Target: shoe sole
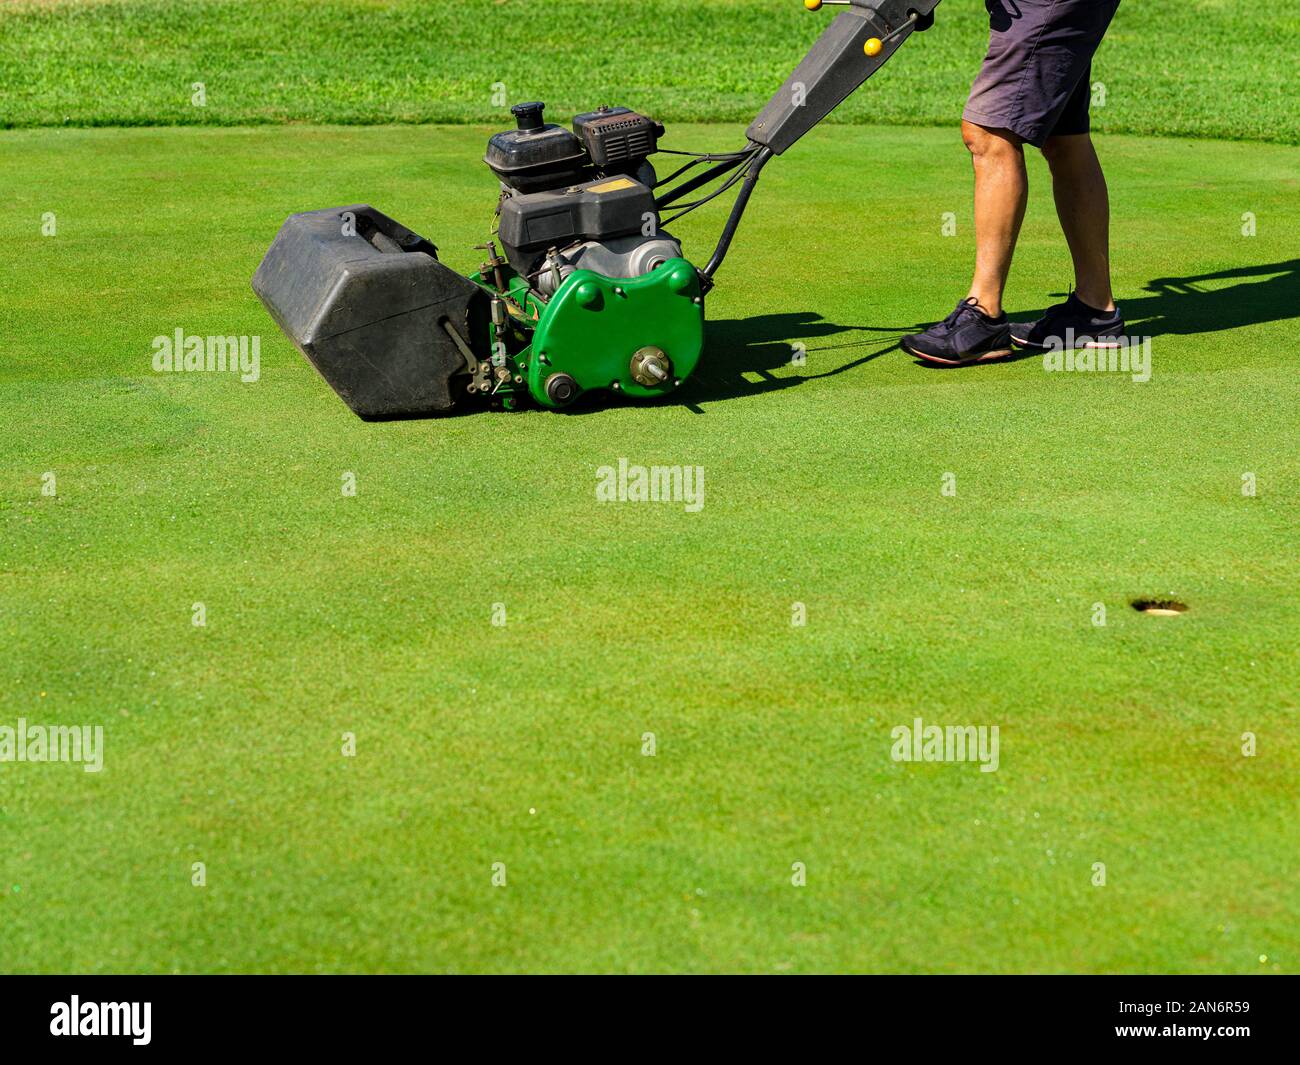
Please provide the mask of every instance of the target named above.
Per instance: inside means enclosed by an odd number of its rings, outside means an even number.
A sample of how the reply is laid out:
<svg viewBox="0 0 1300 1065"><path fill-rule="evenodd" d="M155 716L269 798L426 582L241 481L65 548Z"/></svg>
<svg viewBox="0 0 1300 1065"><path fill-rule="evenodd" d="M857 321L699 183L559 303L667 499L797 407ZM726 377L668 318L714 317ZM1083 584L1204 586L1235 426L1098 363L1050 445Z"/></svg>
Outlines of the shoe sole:
<svg viewBox="0 0 1300 1065"><path fill-rule="evenodd" d="M1117 340L1113 341L1096 341L1076 346L1069 350L1103 349L1110 349L1124 346L1122 341ZM1026 338L1022 338L1012 335L1011 340L1019 346L1046 350L1046 345L1040 342L1034 342Z"/></svg>
<svg viewBox="0 0 1300 1065"><path fill-rule="evenodd" d="M904 351L911 356L940 365L951 366L969 365L1004 358L1012 354L1012 348L994 350L973 358L963 359L949 359L925 353L902 345Z"/></svg>

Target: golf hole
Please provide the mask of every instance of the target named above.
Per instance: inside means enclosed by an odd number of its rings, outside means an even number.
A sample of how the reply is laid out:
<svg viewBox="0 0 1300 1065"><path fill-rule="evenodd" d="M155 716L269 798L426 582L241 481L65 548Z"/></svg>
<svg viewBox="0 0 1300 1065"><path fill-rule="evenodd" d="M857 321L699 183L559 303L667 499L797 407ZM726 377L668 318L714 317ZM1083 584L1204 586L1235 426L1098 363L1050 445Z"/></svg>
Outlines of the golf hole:
<svg viewBox="0 0 1300 1065"><path fill-rule="evenodd" d="M1179 601L1165 598L1140 598L1132 601L1131 606L1136 610L1142 613L1155 616L1177 616L1189 611L1187 605Z"/></svg>

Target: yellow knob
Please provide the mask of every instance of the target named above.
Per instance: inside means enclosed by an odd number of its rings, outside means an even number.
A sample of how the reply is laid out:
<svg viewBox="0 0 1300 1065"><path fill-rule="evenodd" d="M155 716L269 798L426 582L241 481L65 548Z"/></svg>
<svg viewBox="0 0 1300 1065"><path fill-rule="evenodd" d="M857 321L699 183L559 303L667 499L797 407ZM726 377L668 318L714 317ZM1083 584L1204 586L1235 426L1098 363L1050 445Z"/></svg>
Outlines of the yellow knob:
<svg viewBox="0 0 1300 1065"><path fill-rule="evenodd" d="M804 0L804 5L807 10L812 11L818 11L822 5L822 0Z"/></svg>
<svg viewBox="0 0 1300 1065"><path fill-rule="evenodd" d="M883 44L880 38L872 37L867 39L864 45L864 51L867 56L872 57L879 55L883 48Z"/></svg>

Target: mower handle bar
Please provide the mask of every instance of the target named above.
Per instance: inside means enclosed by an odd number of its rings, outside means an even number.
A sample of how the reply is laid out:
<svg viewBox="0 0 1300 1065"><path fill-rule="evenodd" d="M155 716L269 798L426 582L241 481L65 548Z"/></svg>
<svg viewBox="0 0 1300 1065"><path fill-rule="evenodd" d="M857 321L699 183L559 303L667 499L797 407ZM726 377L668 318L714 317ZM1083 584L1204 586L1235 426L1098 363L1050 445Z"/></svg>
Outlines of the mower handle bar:
<svg viewBox="0 0 1300 1065"><path fill-rule="evenodd" d="M706 289L725 258L762 169L772 156L781 154L832 111L888 60L909 34L929 29L939 0L806 0L805 7L815 11L827 2L850 8L836 17L747 130L748 146L759 150L753 155L720 163L661 197L656 206L665 206L743 163L747 171L712 257L700 273Z"/></svg>

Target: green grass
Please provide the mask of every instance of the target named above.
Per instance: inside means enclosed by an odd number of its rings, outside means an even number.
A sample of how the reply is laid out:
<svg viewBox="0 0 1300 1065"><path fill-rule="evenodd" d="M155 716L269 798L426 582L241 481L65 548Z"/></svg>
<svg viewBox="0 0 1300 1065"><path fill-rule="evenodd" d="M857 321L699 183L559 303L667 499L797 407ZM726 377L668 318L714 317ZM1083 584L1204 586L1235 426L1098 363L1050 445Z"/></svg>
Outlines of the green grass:
<svg viewBox="0 0 1300 1065"><path fill-rule="evenodd" d="M107 767L97 776L66 765L0 764L0 969L7 971L1228 971L1300 971L1296 555L1295 349L1299 148L1102 137L1114 194L1118 293L1136 330L1153 336L1153 379L1045 373L1035 358L958 373L923 370L892 347L901 331L945 312L963 289L972 252L967 164L951 130L830 126L769 169L709 304L711 350L680 402L563 415L532 412L377 425L358 422L274 329L247 282L278 224L290 211L366 199L436 239L453 266L470 268L488 228L493 182L476 160L490 127L17 131L0 136L5 256L0 265L0 722L103 723ZM261 380L151 373L151 338L175 330L262 336ZM1001 769L892 763L889 731L914 719L1001 726ZM596 467L618 460L705 466L705 508L596 504ZM1011 290L1014 311L1039 309L1069 278L1040 162L1033 160L1034 194ZM1192 608L1181 618L1145 618L1126 605L1140 595L1174 595ZM697 259L721 218L701 210L680 231ZM727 143L731 126L676 129L682 147ZM107 86L100 116L125 121ZM792 602L807 604L807 627L790 626ZM790 885L792 862L807 863L807 887ZM1258 756L1241 756L1242 732L1257 733ZM207 887L190 886L194 861L207 863ZM788 365L795 341L807 343L807 366ZM943 211L957 215L957 236L940 236ZM344 731L357 734L357 756L339 754ZM356 497L340 495L342 472L356 473ZM506 863L508 886L492 887L492 863ZM582 76L617 83L614 63Z"/></svg>
<svg viewBox="0 0 1300 1065"><path fill-rule="evenodd" d="M274 0L128 0L84 4L19 1L0 8L0 126L315 123L510 122L503 100L544 99L560 121L604 102L627 104L668 121L749 122L832 17L831 9L809 14L798 0L459 0L382 2ZM1125 0L1097 58L1093 78L1105 85L1105 105L1094 108L1096 128L1110 132L1187 135L1300 143L1300 84L1294 73L1300 42L1300 0L1252 6L1246 19L1237 0ZM917 36L875 82L836 111L835 122L950 125L956 121L987 43L988 15L978 0L945 0L933 31ZM204 83L205 106L191 104L195 82Z"/></svg>

